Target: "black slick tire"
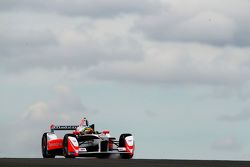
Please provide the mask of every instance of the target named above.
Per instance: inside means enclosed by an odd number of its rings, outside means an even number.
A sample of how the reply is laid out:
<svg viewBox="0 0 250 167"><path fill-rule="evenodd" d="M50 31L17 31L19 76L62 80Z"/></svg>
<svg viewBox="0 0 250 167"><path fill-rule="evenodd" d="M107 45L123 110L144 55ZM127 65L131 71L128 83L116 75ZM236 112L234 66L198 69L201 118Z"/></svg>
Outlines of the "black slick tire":
<svg viewBox="0 0 250 167"><path fill-rule="evenodd" d="M53 152L48 151L47 146L47 133L44 133L42 137L41 148L42 146L42 154L43 158L55 158L55 154L51 153Z"/></svg>
<svg viewBox="0 0 250 167"><path fill-rule="evenodd" d="M68 137L74 137L76 136L71 134L67 134L64 136L63 143L63 153L65 158L75 158L75 156L73 155L69 155L68 148Z"/></svg>

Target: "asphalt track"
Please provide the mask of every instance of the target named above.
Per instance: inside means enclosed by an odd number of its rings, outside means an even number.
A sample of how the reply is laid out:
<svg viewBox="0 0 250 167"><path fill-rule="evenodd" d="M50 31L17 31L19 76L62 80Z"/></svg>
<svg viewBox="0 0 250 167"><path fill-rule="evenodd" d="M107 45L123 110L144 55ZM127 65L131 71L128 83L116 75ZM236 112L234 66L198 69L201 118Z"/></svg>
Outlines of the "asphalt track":
<svg viewBox="0 0 250 167"><path fill-rule="evenodd" d="M138 167L250 167L250 161L219 161L197 160L156 160L136 159L127 160L119 159L87 159L83 158L71 159L64 159L60 158L56 159L21 159L7 158L4 158L0 159L0 166L3 167L101 167Z"/></svg>

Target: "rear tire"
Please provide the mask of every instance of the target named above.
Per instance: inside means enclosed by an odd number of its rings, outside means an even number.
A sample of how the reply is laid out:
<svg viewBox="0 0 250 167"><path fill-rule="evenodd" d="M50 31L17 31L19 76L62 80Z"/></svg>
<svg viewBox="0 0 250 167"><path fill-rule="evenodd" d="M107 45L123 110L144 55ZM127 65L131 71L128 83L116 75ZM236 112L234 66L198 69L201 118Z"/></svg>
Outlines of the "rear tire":
<svg viewBox="0 0 250 167"><path fill-rule="evenodd" d="M42 154L43 158L55 158L55 154L54 154L50 151L47 150L47 133L44 133L42 137L42 141L41 145L42 149Z"/></svg>
<svg viewBox="0 0 250 167"><path fill-rule="evenodd" d="M63 143L63 153L66 159L67 158L75 158L75 156L73 155L68 155L68 137L75 137L75 135L71 134L67 134L64 136Z"/></svg>
<svg viewBox="0 0 250 167"><path fill-rule="evenodd" d="M119 140L119 147L125 147L125 138L129 136L133 136L131 134L127 133L125 134L121 134ZM133 154L125 153L127 154L121 153L120 156L122 159L131 159L133 156Z"/></svg>

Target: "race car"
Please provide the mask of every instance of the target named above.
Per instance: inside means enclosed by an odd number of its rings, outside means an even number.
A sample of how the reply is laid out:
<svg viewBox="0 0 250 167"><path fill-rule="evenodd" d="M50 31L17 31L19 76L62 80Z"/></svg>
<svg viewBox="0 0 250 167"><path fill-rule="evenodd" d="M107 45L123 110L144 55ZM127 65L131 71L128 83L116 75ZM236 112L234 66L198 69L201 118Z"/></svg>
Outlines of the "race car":
<svg viewBox="0 0 250 167"><path fill-rule="evenodd" d="M95 131L95 125L93 124L89 126L88 120L85 118L81 120L79 125L50 125L50 132L43 133L41 147L42 145L42 154L43 158L55 158L55 156L64 156L65 158L86 157L109 158L113 154L117 154L123 159L130 159L133 157L135 149L135 144L134 139L132 135L128 133L121 134L118 141L115 137L111 137L109 130L104 130L101 132ZM54 132L60 130L60 131L65 130L70 130L73 132L65 134L63 138L59 138Z"/></svg>

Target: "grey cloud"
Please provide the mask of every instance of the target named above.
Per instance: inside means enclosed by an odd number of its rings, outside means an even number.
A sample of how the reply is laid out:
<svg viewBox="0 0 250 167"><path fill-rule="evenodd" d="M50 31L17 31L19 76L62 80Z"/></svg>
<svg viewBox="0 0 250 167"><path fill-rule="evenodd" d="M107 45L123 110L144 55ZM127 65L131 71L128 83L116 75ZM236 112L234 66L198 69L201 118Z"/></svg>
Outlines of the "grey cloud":
<svg viewBox="0 0 250 167"><path fill-rule="evenodd" d="M143 54L139 42L131 35L126 31L128 26L126 25L121 27L121 24L128 23L126 18L122 18L118 19L101 21L96 20L67 18L49 13L47 12L40 14L33 10L32 16L30 13L11 11L7 12L0 13L0 18L3 24L0 29L0 70L7 72L20 72L36 68L39 69L51 70L72 69L86 69L97 64L107 61L120 60L126 60L131 59L135 60L141 58ZM7 3L26 6L25 3L37 4L32 1L1 1L0 3ZM46 6L46 2L42 1L38 1L38 7L40 3ZM66 5L68 1L64 3L61 5ZM121 30L122 34L117 33ZM52 1L55 3L60 1ZM83 2L82 0L77 3Z"/></svg>
<svg viewBox="0 0 250 167"><path fill-rule="evenodd" d="M97 17L110 17L115 16L121 14L142 13L146 13L156 11L159 6L158 4L159 2L155 3L155 1L145 0L135 0L131 2L130 1L122 0L116 1L118 0L87 0L83 1L79 0L73 0L69 1L65 0L59 1L54 0L50 1L38 0L39 1L25 0L20 1L18 0L4 0L0 2L0 10L5 11L19 11L52 12L70 16L74 16Z"/></svg>
<svg viewBox="0 0 250 167"><path fill-rule="evenodd" d="M53 71L60 72L64 70L67 71L67 75L73 75L76 73L84 74L85 78L146 83L169 84L186 84L221 85L241 85L249 82L248 75L250 70L249 47L227 46L222 47L223 44L231 44L239 45L247 44L247 33L241 35L236 35L239 27L245 32L249 30L243 27L241 23L249 24L243 16L239 21L239 15L232 13L228 13L228 8L223 11L222 9L211 11L211 6L203 11L195 11L190 14L183 10L174 10L165 5L159 8L159 12L150 12L140 16L131 16L100 20L101 19L72 18L64 17L60 15L54 15L45 9L51 10L62 5L69 5L69 9L80 6L85 3L104 7L110 4L114 6L119 5L116 1L92 1L39 1L35 2L26 0L26 1L1 1L2 11L8 8L8 12L4 11L2 17L5 24L0 30L0 35L4 38L0 38L0 53L0 72L11 72L13 73L39 70L43 70L52 75ZM138 30L153 36L148 40L130 30L135 23ZM31 18L29 13L24 14L18 10L29 10L35 14ZM138 6L139 0L133 3L122 1L118 2ZM157 39L155 37L165 42L158 42L150 39ZM40 10L45 10L41 15L36 13ZM236 36L243 39L239 39L237 44L235 40ZM218 24L219 28L215 30L213 26ZM19 14L23 20L18 22ZM134 10L133 7L127 6L129 10ZM199 29L207 30L201 33ZM151 3L154 1L147 1L144 3ZM185 10L192 10L191 6ZM210 46L210 44L218 45L220 46ZM56 2L60 5L53 6ZM54 12L58 12L56 8ZM9 15L5 13L13 13Z"/></svg>
<svg viewBox="0 0 250 167"><path fill-rule="evenodd" d="M139 29L144 31L150 38L162 41L175 41L194 42L211 43L217 45L221 45L229 42L230 44L234 34L234 29L235 25L234 22L229 19L222 16L214 16L219 17L216 21L209 20L210 15L213 17L214 14L207 13L201 14L192 18L187 18L182 20L178 19L179 21L173 23L169 17L176 17L169 15L166 12L166 15L150 17L145 19L152 21L147 21L143 20L140 22Z"/></svg>
<svg viewBox="0 0 250 167"><path fill-rule="evenodd" d="M110 61L132 59L136 60L141 56L140 49L134 48L136 49L132 51L128 50L119 50L119 46L116 48L111 49L107 49L108 45L107 46L89 42L81 45L68 47L66 46L60 46L52 48L44 48L41 51L40 48L30 48L27 52L25 46L21 48L15 52L15 49L11 49L4 51L11 55L15 58L8 57L4 57L0 64L2 64L2 68L6 71L23 71L32 69L36 68L47 69L45 70L53 69L58 70L65 68L69 70L80 69L86 69L99 63Z"/></svg>
<svg viewBox="0 0 250 167"><path fill-rule="evenodd" d="M220 118L219 116L219 120L224 121L231 122L246 121L250 120L250 110L248 109L243 109L243 110L235 114L229 115L230 114L226 115L222 115Z"/></svg>
<svg viewBox="0 0 250 167"><path fill-rule="evenodd" d="M128 81L144 83L176 84L209 85L222 85L224 86L243 85L249 81L247 76L250 70L248 54L250 50L247 48L240 50L233 48L227 48L221 49L199 45L189 45L168 44L155 47L151 46L150 49L145 51L145 56L143 60L137 62L127 61L121 61L110 63L104 63L95 67L88 71L90 76L103 79L122 81ZM239 58L237 62L235 61L236 57ZM241 57L237 56L235 55L240 55Z"/></svg>
<svg viewBox="0 0 250 167"><path fill-rule="evenodd" d="M152 117L157 117L158 116L158 112L157 111L145 110L144 113L146 116L151 118Z"/></svg>
<svg viewBox="0 0 250 167"><path fill-rule="evenodd" d="M215 4L216 5L222 5L218 2L213 1L211 2L214 6L208 6L209 2L204 2L204 4L201 4L202 2L195 1L186 8L181 8L180 6L171 4L171 0L169 4L170 8L164 12L156 13L151 14L142 16L138 21L134 29L139 32L142 32L147 38L155 40L165 42L192 42L205 43L213 45L226 46L224 45L250 46L250 39L246 37L250 35L250 23L248 18L249 12L240 15L240 8L235 9L235 6L231 5L225 6L225 9L216 7L220 9L214 10ZM250 7L250 3L243 1L233 1L233 4L243 6L245 10L246 6ZM186 12L194 7L199 4L201 6L201 10L195 10L195 8L193 12ZM230 12L233 10L238 10L235 12ZM203 9L205 11L200 11Z"/></svg>
<svg viewBox="0 0 250 167"><path fill-rule="evenodd" d="M103 62L118 60L134 60L141 59L142 55L143 55L140 44L132 38L123 38L119 36L110 36L109 39L100 39L82 35L87 32L80 32L76 30L74 31L82 36L75 36L72 42L67 42L67 39L64 40L60 39L61 37L49 31L36 31L20 30L12 34L12 32L2 33L3 38L0 39L1 46L0 47L0 59L1 69L8 72L12 72L23 71L36 68L47 69L56 69L56 70L64 68L69 69L85 69Z"/></svg>
<svg viewBox="0 0 250 167"><path fill-rule="evenodd" d="M36 54L36 55L40 53L41 49L47 48L48 47L55 46L59 43L58 42L55 35L52 32L48 31L19 31L21 30L13 31L8 31L0 30L0 37L1 35L0 44L0 58L22 57L23 55Z"/></svg>
<svg viewBox="0 0 250 167"><path fill-rule="evenodd" d="M239 86L229 88L229 87L223 85L219 87L213 87L215 88L211 89L211 93L206 96L209 98L226 99L234 97L236 97L242 101L242 102L246 102L250 97L250 91L247 84L245 84L238 87Z"/></svg>

